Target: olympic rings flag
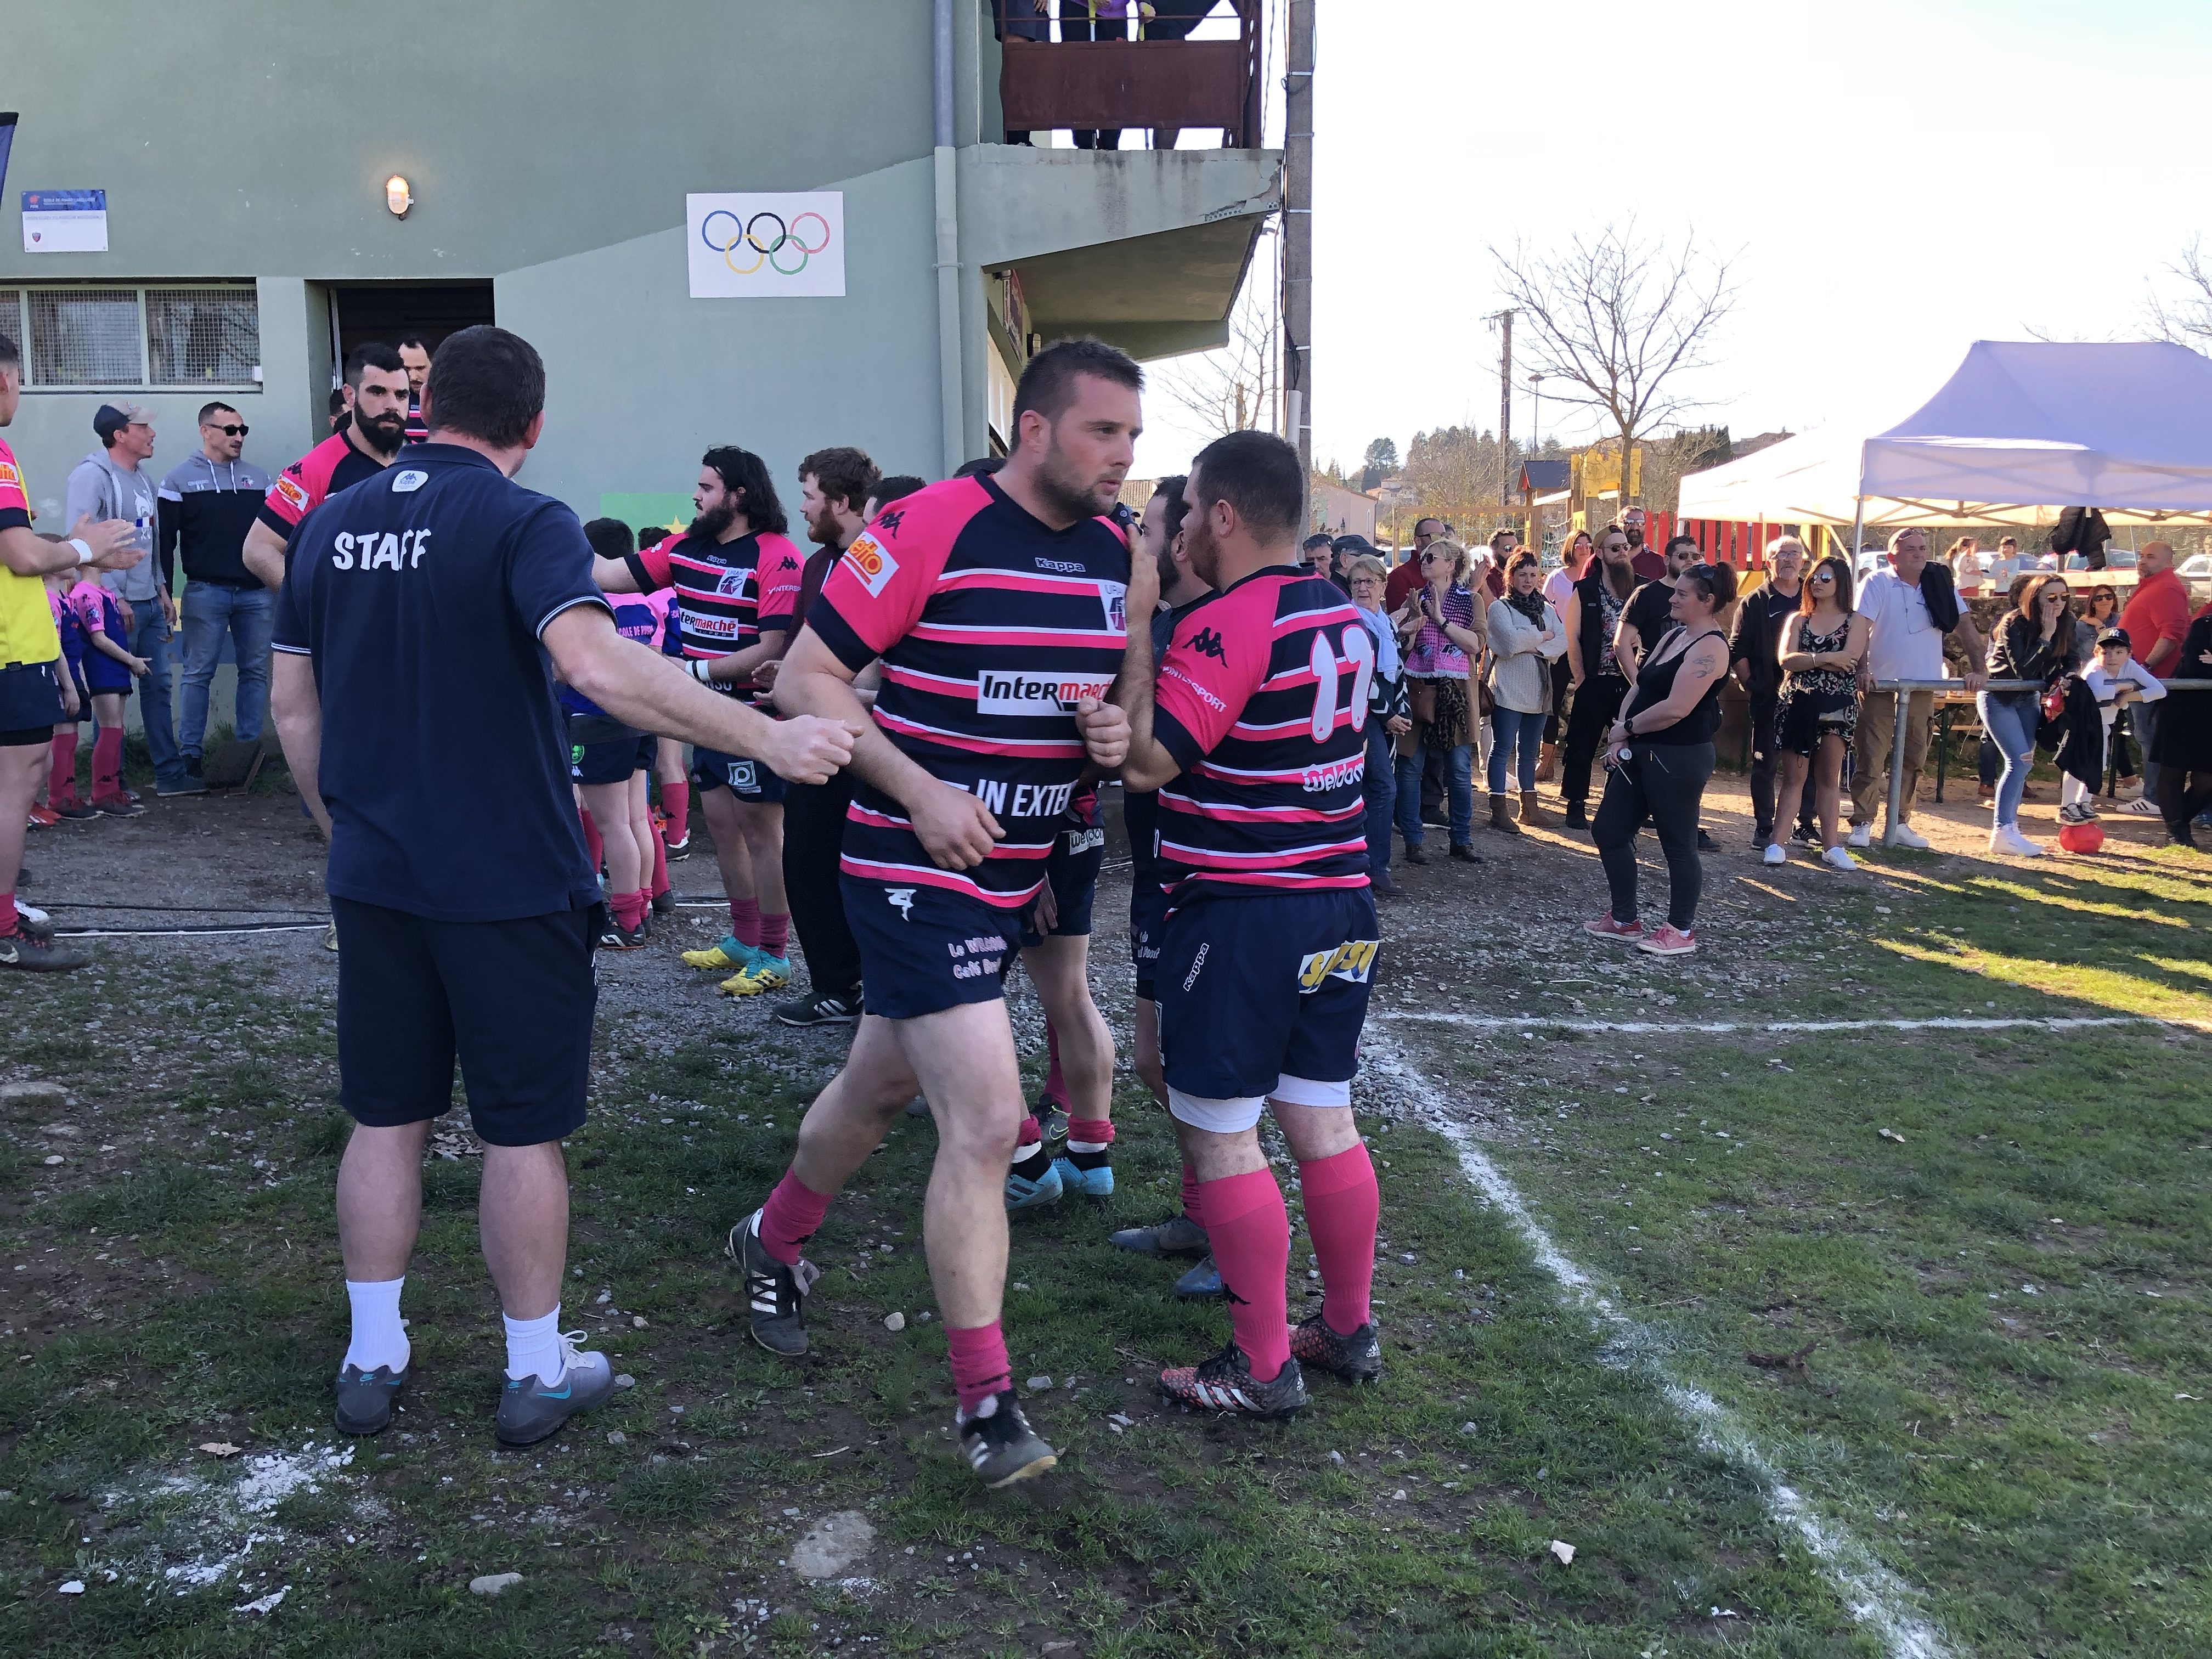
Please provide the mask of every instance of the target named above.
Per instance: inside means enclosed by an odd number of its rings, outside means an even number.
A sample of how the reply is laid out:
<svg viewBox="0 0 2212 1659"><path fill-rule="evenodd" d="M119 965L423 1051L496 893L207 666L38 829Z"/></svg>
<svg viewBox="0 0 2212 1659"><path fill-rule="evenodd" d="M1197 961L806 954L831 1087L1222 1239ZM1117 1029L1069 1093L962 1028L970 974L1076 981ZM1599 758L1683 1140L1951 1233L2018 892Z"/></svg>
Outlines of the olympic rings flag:
<svg viewBox="0 0 2212 1659"><path fill-rule="evenodd" d="M708 193L687 195L686 231L690 295L696 298L842 297L845 295L845 254L842 191L786 193Z"/></svg>

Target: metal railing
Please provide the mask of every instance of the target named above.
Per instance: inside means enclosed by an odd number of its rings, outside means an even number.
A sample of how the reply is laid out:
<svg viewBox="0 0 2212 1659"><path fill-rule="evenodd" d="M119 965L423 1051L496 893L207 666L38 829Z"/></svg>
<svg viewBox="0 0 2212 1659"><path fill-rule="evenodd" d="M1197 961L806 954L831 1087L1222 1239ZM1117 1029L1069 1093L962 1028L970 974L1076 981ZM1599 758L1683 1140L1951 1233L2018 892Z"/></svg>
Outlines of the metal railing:
<svg viewBox="0 0 2212 1659"><path fill-rule="evenodd" d="M1887 817L1881 843L1886 849L1898 846L1897 833L1900 826L1910 696L1924 690L1951 698L1966 692L1961 679L1946 678L1934 680L1893 680L1875 682L1872 691L1895 696L1892 749L1887 781ZM1988 680L1981 690L1997 693L2022 692L2040 695L2045 689L2042 681L2016 680ZM2167 690L2212 690L2212 678L2185 678L2163 681Z"/></svg>

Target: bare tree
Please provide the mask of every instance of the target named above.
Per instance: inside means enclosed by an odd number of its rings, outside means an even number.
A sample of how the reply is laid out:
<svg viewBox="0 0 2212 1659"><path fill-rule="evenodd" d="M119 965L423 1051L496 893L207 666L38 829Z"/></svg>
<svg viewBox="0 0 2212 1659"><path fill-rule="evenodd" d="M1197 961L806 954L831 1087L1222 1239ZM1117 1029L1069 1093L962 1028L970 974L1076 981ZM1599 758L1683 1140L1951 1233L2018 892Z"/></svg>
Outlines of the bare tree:
<svg viewBox="0 0 2212 1659"><path fill-rule="evenodd" d="M1527 331L1524 357L1561 390L1546 395L1595 411L1610 425L1621 444L1624 506L1636 441L1698 406L1682 393L1681 376L1709 364L1710 337L1735 302L1729 259L1700 250L1687 234L1678 251L1638 237L1632 220L1624 226L1608 226L1591 241L1577 237L1563 253L1534 255L1516 246L1510 256L1492 247L1508 305L1521 312Z"/></svg>
<svg viewBox="0 0 2212 1659"><path fill-rule="evenodd" d="M1216 434L1252 428L1279 430L1280 320L1279 284L1260 267L1276 258L1275 237L1262 237L1263 246L1235 302L1229 319L1230 338L1225 345L1174 362L1158 374L1156 385L1200 429Z"/></svg>
<svg viewBox="0 0 2212 1659"><path fill-rule="evenodd" d="M2184 287L2177 296L2162 295L2154 285L2151 290L2147 319L2155 337L2204 351L2212 349L2212 270L2207 269L2198 240L2193 238L2183 252L2178 263L2166 268L2166 275L2179 279Z"/></svg>

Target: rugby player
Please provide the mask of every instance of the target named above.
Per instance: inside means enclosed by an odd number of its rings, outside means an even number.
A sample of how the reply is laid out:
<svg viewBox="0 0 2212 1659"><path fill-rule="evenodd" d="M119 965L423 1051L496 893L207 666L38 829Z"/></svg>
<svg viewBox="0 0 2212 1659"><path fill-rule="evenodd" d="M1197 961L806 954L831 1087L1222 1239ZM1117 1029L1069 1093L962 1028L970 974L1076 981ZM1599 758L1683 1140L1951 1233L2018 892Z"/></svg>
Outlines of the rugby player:
<svg viewBox="0 0 2212 1659"><path fill-rule="evenodd" d="M1293 562L1306 480L1294 449L1273 434L1245 430L1218 439L1198 455L1186 486L1185 543L1191 567L1216 592L1184 613L1155 672L1149 630L1134 630L1115 696L1130 719L1125 787L1159 789L1157 844L1171 902L1156 970L1164 1079L1184 1155L1197 1177L1198 1206L1230 1304L1232 1340L1218 1356L1160 1373L1162 1394L1183 1406L1263 1418L1288 1418L1307 1403L1302 1364L1354 1381L1379 1376L1380 1355L1369 1304L1378 1203L1375 1175L1349 1103L1378 935L1364 839L1364 731L1374 662L1372 638L1334 583ZM1291 1332L1286 1319L1287 1213L1255 1129L1262 1108L1272 1111L1295 1158L1325 1293L1322 1309ZM1157 601L1158 573L1139 560L1128 597L1141 616Z"/></svg>
<svg viewBox="0 0 2212 1659"><path fill-rule="evenodd" d="M1158 793L1124 784L1123 816L1133 860L1130 907L1130 944L1135 976L1133 1068L1164 1110L1170 1102L1161 1069L1155 975L1168 903L1158 854ZM1162 602L1150 621L1154 661L1164 656L1182 617L1212 592L1191 569L1184 532L1186 476L1164 477L1146 505L1142 524L1145 552L1157 563ZM1116 1231L1109 1239L1115 1247L1155 1257L1196 1256L1201 1259L1178 1279L1174 1292L1184 1299L1218 1297L1222 1285L1199 1215L1196 1173L1186 1159L1182 1171L1182 1210L1164 1222Z"/></svg>
<svg viewBox="0 0 2212 1659"><path fill-rule="evenodd" d="M428 380L431 362L430 350L420 336L404 336L396 345L409 381L410 395L404 441L411 445L427 441L428 429L422 413L422 394Z"/></svg>
<svg viewBox="0 0 2212 1659"><path fill-rule="evenodd" d="M567 715L571 775L580 798L587 840L596 832L605 862L609 920L599 938L599 949L635 949L647 942L647 911L656 893L665 890L665 870L647 807L647 776L655 757L657 738L610 715L577 688L563 684L559 691ZM623 595L610 605L617 634L658 650L664 618L645 597ZM632 532L623 520L601 517L584 525L585 535L597 559L618 561L631 550Z"/></svg>
<svg viewBox="0 0 2212 1659"><path fill-rule="evenodd" d="M502 1443L532 1444L612 1393L612 1367L559 1328L569 1199L561 1141L582 1124L596 994L591 952L600 893L584 855L548 670L631 727L669 732L818 780L850 757L851 728L823 720L777 722L706 691L663 658L616 632L581 528L569 508L511 482L544 428L544 368L534 349L507 331L480 325L442 343L424 398L432 437L389 475L337 496L300 524L274 626L273 709L302 800L331 838L325 884L343 941L337 996L341 1103L357 1121L337 1174L337 1221L353 1325L337 1383L336 1425L368 1435L387 1425L412 1358L398 1304L420 1223L422 1153L430 1123L450 1108L457 1057L483 1155L479 1234L503 1309L507 1358L494 1428ZM452 833L452 780L469 775L478 836Z"/></svg>
<svg viewBox="0 0 2212 1659"><path fill-rule="evenodd" d="M759 698L752 672L786 653L802 561L785 533L788 523L764 464L757 455L732 445L707 451L694 489L695 518L685 534L620 560L599 559L594 574L608 593L674 590L686 667L699 682L751 707ZM731 994L749 994L787 985L789 915L781 867L783 779L750 757L695 747L691 772L699 808L710 830L729 908L732 933L714 947L682 953L686 966L731 974L720 988Z"/></svg>
<svg viewBox="0 0 2212 1659"><path fill-rule="evenodd" d="M270 589L282 587L287 541L304 516L330 496L389 467L404 447L410 393L407 373L399 355L390 345L373 342L358 347L345 360L343 389L349 418L330 436L283 471L266 495L255 522L246 532L242 556L246 568Z"/></svg>
<svg viewBox="0 0 2212 1659"><path fill-rule="evenodd" d="M1141 369L1119 349L1089 339L1058 342L1031 359L1015 392L1016 448L995 477L951 479L903 499L876 518L833 568L778 678L781 706L855 722L863 714L851 682L880 659L883 684L851 763L858 781L845 829L842 874L847 913L860 946L867 1000L846 1065L805 1115L792 1165L763 1206L732 1229L729 1249L744 1272L755 1339L778 1353L805 1352L804 1297L817 1273L800 1254L832 1200L920 1086L939 1125L939 1145L926 1199L923 1235L958 1400L955 1431L978 1478L996 1487L1051 1468L1056 1454L1026 1423L1013 1388L1000 1318L1008 1243L1003 1191L1025 1102L1000 980L1086 763L1110 773L1123 759L1127 723L1103 697L1122 661L1130 546L1107 514L1128 470L1140 423Z"/></svg>
<svg viewBox="0 0 2212 1659"><path fill-rule="evenodd" d="M665 856L672 862L690 856L690 784L684 744L665 736L658 739L654 775L659 795ZM672 591L662 590L651 597L658 603L663 620L661 650L673 657L682 659L680 615L674 610ZM635 550L643 553L669 538L671 532L663 526L650 526L639 528Z"/></svg>

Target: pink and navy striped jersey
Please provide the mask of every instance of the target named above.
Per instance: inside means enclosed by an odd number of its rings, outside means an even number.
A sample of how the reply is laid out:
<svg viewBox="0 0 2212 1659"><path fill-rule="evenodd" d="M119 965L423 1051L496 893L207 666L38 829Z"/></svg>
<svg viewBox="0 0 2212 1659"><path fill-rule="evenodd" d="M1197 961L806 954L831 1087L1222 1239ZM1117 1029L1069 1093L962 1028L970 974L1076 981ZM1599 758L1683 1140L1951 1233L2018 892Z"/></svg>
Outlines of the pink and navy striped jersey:
<svg viewBox="0 0 2212 1659"><path fill-rule="evenodd" d="M672 538L625 558L641 589L674 588L683 656L711 659L738 653L757 643L763 633L790 629L802 562L797 547L781 534L763 531L722 544L690 535ZM750 691L750 684L732 689Z"/></svg>
<svg viewBox="0 0 2212 1659"><path fill-rule="evenodd" d="M1128 545L1110 520L1091 518L1055 532L1017 505L988 477L946 481L903 498L880 515L834 564L805 623L855 672L879 657L884 668L873 716L894 744L933 775L982 799L1006 833L986 860L970 871L942 871L930 860L898 801L860 782L848 814L841 868L863 880L945 887L1004 908L1027 904L1044 883L1044 861L1073 800L1085 758L1073 708L1085 696L1103 699L1120 668L1125 644Z"/></svg>
<svg viewBox="0 0 2212 1659"><path fill-rule="evenodd" d="M1369 881L1363 793L1369 689L1374 670L1374 641L1340 589L1295 566L1257 571L1183 614L1158 673L1153 736L1185 769L1158 794L1158 878L1179 904L1206 896L1365 887Z"/></svg>

